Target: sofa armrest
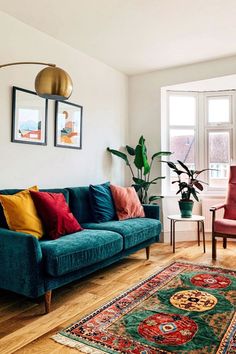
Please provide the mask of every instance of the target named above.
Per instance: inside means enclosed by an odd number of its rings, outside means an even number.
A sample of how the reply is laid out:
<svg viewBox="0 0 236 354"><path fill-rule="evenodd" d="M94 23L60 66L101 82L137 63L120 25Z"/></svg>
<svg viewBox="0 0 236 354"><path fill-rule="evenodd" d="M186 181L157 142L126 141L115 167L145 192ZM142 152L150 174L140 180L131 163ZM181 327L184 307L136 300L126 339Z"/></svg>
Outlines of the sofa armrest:
<svg viewBox="0 0 236 354"><path fill-rule="evenodd" d="M145 215L145 217L154 219L158 219L159 221L160 216L159 205L147 204L143 204L144 211Z"/></svg>
<svg viewBox="0 0 236 354"><path fill-rule="evenodd" d="M0 228L0 288L6 289L31 297L36 297L44 293L44 284L42 274L42 251L38 239L31 235L17 232L2 228Z"/></svg>

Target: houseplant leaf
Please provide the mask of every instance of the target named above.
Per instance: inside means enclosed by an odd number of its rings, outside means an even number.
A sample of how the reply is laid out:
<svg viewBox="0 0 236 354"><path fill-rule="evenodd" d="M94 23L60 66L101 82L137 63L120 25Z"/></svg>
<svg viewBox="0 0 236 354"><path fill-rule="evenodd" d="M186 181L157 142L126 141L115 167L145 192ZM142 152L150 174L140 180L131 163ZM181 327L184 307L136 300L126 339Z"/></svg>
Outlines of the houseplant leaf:
<svg viewBox="0 0 236 354"><path fill-rule="evenodd" d="M153 160L154 158L164 156L169 156L173 153L171 152L165 151L161 151L159 152L158 152L152 155L151 159Z"/></svg>
<svg viewBox="0 0 236 354"><path fill-rule="evenodd" d="M115 155L119 157L125 161L128 166L129 164L128 158L126 154L117 150L111 149L108 147L107 150L108 151L114 155Z"/></svg>
<svg viewBox="0 0 236 354"><path fill-rule="evenodd" d="M152 201L158 200L164 198L163 196L150 196L149 198L149 202L154 202Z"/></svg>
<svg viewBox="0 0 236 354"><path fill-rule="evenodd" d="M182 162L183 161L178 160L177 161L180 165L187 173L190 177L191 175L191 173L187 166Z"/></svg>
<svg viewBox="0 0 236 354"><path fill-rule="evenodd" d="M127 145L126 144L126 149L129 154L129 155L134 156L135 156L135 149Z"/></svg>
<svg viewBox="0 0 236 354"><path fill-rule="evenodd" d="M145 143L145 140L142 135L139 140L139 144L136 146L135 151L135 156L134 163L137 168L140 169L144 168L144 175L145 175L150 172L150 166L148 162L147 155L147 151Z"/></svg>
<svg viewBox="0 0 236 354"><path fill-rule="evenodd" d="M199 181L194 181L193 179L193 185L201 191L203 190L203 186L202 185Z"/></svg>

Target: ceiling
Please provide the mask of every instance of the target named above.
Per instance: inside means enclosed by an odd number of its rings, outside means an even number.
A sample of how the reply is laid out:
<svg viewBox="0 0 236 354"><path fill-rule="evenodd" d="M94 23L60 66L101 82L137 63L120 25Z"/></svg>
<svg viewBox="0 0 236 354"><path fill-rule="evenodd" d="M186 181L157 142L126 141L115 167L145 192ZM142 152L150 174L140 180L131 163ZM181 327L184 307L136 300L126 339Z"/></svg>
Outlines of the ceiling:
<svg viewBox="0 0 236 354"><path fill-rule="evenodd" d="M236 54L236 0L66 0L42 0L38 1L26 0L0 0L0 10L45 33L127 74L136 74L174 66L182 65Z"/></svg>

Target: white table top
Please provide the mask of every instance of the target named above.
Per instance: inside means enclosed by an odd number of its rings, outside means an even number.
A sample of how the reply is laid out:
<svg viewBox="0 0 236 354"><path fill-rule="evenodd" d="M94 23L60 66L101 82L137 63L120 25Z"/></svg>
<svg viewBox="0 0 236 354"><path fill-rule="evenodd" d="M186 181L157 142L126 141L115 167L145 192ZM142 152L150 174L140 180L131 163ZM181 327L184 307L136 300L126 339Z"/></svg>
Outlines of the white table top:
<svg viewBox="0 0 236 354"><path fill-rule="evenodd" d="M177 215L168 215L167 218L171 220L182 221L204 221L205 219L205 217L200 215L192 215L192 217L188 218L184 218L179 214L175 214Z"/></svg>

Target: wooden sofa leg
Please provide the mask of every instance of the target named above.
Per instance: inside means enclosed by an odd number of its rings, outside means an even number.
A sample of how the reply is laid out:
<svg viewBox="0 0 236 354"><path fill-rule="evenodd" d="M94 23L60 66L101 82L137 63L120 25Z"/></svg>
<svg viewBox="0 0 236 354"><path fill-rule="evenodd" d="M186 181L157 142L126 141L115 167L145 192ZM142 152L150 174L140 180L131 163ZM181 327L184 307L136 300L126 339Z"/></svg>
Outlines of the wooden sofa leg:
<svg viewBox="0 0 236 354"><path fill-rule="evenodd" d="M51 302L52 290L50 290L46 292L44 296L45 306L45 312L48 313L50 312Z"/></svg>
<svg viewBox="0 0 236 354"><path fill-rule="evenodd" d="M217 241L215 237L213 235L212 237L212 259L215 260L216 258L216 251Z"/></svg>
<svg viewBox="0 0 236 354"><path fill-rule="evenodd" d="M225 236L223 239L223 248L226 249L227 247L227 239Z"/></svg>
<svg viewBox="0 0 236 354"><path fill-rule="evenodd" d="M150 254L150 246L146 247L146 258L148 261Z"/></svg>

